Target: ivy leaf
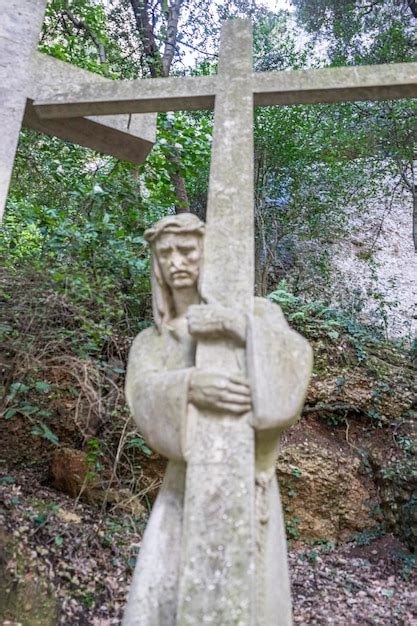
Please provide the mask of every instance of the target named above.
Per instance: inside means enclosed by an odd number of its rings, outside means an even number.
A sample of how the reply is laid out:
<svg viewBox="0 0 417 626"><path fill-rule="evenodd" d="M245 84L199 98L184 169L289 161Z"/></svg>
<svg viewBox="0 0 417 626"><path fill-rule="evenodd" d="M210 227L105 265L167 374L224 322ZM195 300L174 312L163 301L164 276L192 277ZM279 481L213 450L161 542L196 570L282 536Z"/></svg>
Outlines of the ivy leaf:
<svg viewBox="0 0 417 626"><path fill-rule="evenodd" d="M148 456L152 455L152 451L146 444L143 438L138 436L131 438L131 440L126 447L131 448L136 448L138 449L146 455Z"/></svg>
<svg viewBox="0 0 417 626"><path fill-rule="evenodd" d="M4 484L13 484L16 482L15 479L11 476L7 475L0 477L0 482Z"/></svg>
<svg viewBox="0 0 417 626"><path fill-rule="evenodd" d="M51 385L50 384L43 381L37 381L35 384L35 389L40 392L45 393L46 393L51 389Z"/></svg>
<svg viewBox="0 0 417 626"><path fill-rule="evenodd" d="M31 434L42 437L44 439L55 445L59 445L59 439L50 429L47 425L42 422L35 426L31 429Z"/></svg>
<svg viewBox="0 0 417 626"><path fill-rule="evenodd" d="M31 415L37 413L39 409L39 407L34 405L25 404L19 408L19 411L25 415Z"/></svg>

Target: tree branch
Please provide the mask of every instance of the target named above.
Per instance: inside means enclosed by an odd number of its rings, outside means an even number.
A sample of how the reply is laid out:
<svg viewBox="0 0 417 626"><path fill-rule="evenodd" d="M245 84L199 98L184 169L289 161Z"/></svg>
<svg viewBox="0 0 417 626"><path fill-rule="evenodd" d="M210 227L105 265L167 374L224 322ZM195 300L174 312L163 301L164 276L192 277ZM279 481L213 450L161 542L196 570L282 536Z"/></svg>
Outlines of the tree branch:
<svg viewBox="0 0 417 626"><path fill-rule="evenodd" d="M94 31L90 28L86 22L75 16L69 8L68 0L64 2L65 9L63 13L72 23L77 29L85 31L91 39L96 47L98 52L99 60L101 64L105 64L107 61L105 48L103 43L99 39Z"/></svg>
<svg viewBox="0 0 417 626"><path fill-rule="evenodd" d="M167 42L167 41L168 40L157 37L155 37L167 45L172 46L173 49L177 51L179 50L179 46L185 46L191 49L204 55L209 56L216 58L218 58L219 55L217 53L213 53L203 50L183 41L176 42L176 45Z"/></svg>

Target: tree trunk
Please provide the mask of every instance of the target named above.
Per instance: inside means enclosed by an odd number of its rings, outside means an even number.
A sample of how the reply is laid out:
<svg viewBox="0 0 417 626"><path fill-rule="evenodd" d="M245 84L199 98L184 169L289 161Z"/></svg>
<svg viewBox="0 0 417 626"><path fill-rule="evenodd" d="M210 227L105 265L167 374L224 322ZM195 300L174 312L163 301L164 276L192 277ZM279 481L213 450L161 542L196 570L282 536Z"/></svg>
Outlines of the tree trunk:
<svg viewBox="0 0 417 626"><path fill-rule="evenodd" d="M413 197L413 238L415 251L417 254L417 184L414 184L413 189L412 195Z"/></svg>
<svg viewBox="0 0 417 626"><path fill-rule="evenodd" d="M168 77L175 52L181 4L183 0L173 0L164 13L167 21L165 45L162 57L157 45L150 16L149 0L130 0L138 32L144 47L144 53L149 70L152 77ZM170 177L177 199L175 206L176 213L190 212L189 201L184 178L181 174L181 161L178 151L172 146L172 155L167 157L173 167L170 173Z"/></svg>
<svg viewBox="0 0 417 626"><path fill-rule="evenodd" d="M261 297L265 297L268 289L268 274L270 262L265 235L265 226L261 220L255 218L255 228L256 232L255 245L255 295Z"/></svg>
<svg viewBox="0 0 417 626"><path fill-rule="evenodd" d="M152 78L162 76L162 65L160 53L155 40L154 34L149 15L149 5L148 0L130 0L139 36L142 42L144 50L144 55Z"/></svg>
<svg viewBox="0 0 417 626"><path fill-rule="evenodd" d="M408 4L409 7L414 17L417 18L417 0L407 0Z"/></svg>
<svg viewBox="0 0 417 626"><path fill-rule="evenodd" d="M175 208L176 214L190 212L190 208L184 179L180 172L181 164L180 159L178 153L177 153L166 156L173 167L174 165L174 170L170 172L170 177L175 189L177 198L177 203L175 204Z"/></svg>
<svg viewBox="0 0 417 626"><path fill-rule="evenodd" d="M265 189L264 183L265 169L265 162L264 153L255 154L255 295L261 297L266 295L268 286L267 281L269 265L269 258L266 239L265 224L262 218L263 214L264 200L263 190Z"/></svg>
<svg viewBox="0 0 417 626"><path fill-rule="evenodd" d="M163 75L168 77L172 61L174 56L177 38L178 24L182 0L175 0L166 13L167 23L167 35L165 43L165 47L162 60Z"/></svg>

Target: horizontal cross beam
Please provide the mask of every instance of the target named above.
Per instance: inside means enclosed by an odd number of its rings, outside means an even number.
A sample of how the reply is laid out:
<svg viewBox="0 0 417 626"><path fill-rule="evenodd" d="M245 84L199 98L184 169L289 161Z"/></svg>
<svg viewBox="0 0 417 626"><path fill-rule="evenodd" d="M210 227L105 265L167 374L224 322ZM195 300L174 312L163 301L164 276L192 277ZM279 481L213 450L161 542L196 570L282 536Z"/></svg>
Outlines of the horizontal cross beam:
<svg viewBox="0 0 417 626"><path fill-rule="evenodd" d="M257 73L248 76L247 80L252 82L255 106L331 103L350 101L396 99L417 97L417 63L394 64ZM40 117L47 119L93 115L100 115L204 109L212 109L220 78L216 76L198 77L164 78L127 81L114 81L105 85L78 85L71 93L57 89L43 90L35 104L35 108Z"/></svg>
<svg viewBox="0 0 417 626"><path fill-rule="evenodd" d="M351 101L361 101L412 98L417 97L417 63L397 63L393 64L330 68L276 72L262 72L254 75L254 106L336 103Z"/></svg>
<svg viewBox="0 0 417 626"><path fill-rule="evenodd" d="M39 131L113 155L118 158L138 163L144 161L155 140L156 121L154 116L146 118L129 115L122 117L81 118L58 120L41 120L33 107L33 101L39 98L43 87L71 90L78 81L101 85L112 81L58 60L40 54L36 52L47 0L0 0L0 134L1 138L0 161L0 221L5 207L20 132L22 124Z"/></svg>
<svg viewBox="0 0 417 626"><path fill-rule="evenodd" d="M116 115L97 117L81 117L58 120L40 119L32 103L42 94L44 89L51 89L59 87L72 90L78 83L90 82L97 88L112 82L100 76L36 51L32 58L31 80L27 95L27 102L22 125L39 131L113 156L117 158L139 164L145 160L156 139L156 114L136 115Z"/></svg>
<svg viewBox="0 0 417 626"><path fill-rule="evenodd" d="M108 115L115 111L119 114L126 113L164 112L182 110L213 109L215 97L217 79L216 75L208 77L184 77L160 78L117 81L101 86L86 84L79 84L71 94L54 89L46 90L42 89L42 94L35 104L35 108L40 117L47 118L77 117L81 115L91 115L82 111L93 111L92 115Z"/></svg>

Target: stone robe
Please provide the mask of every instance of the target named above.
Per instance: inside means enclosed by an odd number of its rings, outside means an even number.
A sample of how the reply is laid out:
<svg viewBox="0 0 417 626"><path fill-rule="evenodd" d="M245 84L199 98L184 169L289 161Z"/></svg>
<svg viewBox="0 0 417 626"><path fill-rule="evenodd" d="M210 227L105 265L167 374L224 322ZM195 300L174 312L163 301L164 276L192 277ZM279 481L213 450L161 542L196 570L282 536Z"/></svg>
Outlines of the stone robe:
<svg viewBox="0 0 417 626"><path fill-rule="evenodd" d="M185 319L183 325L175 328L163 325L160 332L154 327L146 329L137 336L130 351L126 384L126 396L138 429L152 448L169 459L166 474L145 532L131 587L123 622L124 626L175 626L182 537L182 523L187 451L192 443L192 434L196 411L188 402L188 386L195 359L195 343L189 334ZM289 580L287 566L285 533L275 469L280 433L298 419L304 399L311 370L312 354L308 342L289 327L279 307L264 299L255 299L255 313L249 317L246 356L253 403L253 425L256 437L256 495L255 510L257 526L256 551L256 613L259 626L281 626L291 624L291 610Z"/></svg>

